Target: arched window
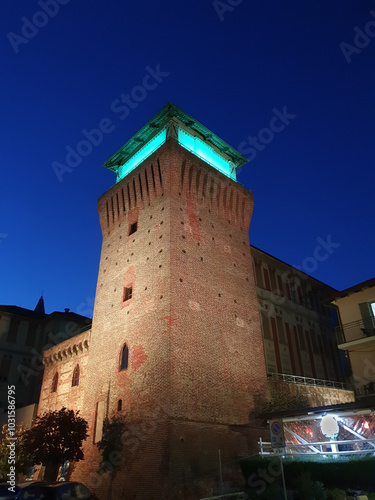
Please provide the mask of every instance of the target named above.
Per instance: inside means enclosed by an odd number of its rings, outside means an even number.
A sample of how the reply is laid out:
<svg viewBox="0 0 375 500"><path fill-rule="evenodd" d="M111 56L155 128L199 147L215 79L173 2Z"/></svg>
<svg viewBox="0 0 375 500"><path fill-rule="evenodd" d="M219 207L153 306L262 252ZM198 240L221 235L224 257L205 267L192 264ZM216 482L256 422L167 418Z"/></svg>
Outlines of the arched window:
<svg viewBox="0 0 375 500"><path fill-rule="evenodd" d="M58 381L58 373L56 372L53 378L51 390L52 394L53 393L57 391Z"/></svg>
<svg viewBox="0 0 375 500"><path fill-rule="evenodd" d="M128 368L129 350L127 345L126 343L123 347L121 354L120 363L120 370L124 370Z"/></svg>
<svg viewBox="0 0 375 500"><path fill-rule="evenodd" d="M79 365L77 364L74 369L72 379L72 387L77 386L79 385L79 381L80 373Z"/></svg>
<svg viewBox="0 0 375 500"><path fill-rule="evenodd" d="M117 410L120 411L122 410L122 399L119 399L118 402L117 406Z"/></svg>

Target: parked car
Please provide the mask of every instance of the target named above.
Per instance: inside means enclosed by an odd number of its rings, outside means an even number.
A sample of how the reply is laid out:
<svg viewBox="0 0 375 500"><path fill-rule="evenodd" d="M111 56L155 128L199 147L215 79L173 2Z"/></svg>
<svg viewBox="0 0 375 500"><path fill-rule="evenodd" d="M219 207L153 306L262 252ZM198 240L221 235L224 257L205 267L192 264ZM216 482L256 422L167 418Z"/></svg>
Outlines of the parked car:
<svg viewBox="0 0 375 500"><path fill-rule="evenodd" d="M40 485L45 484L45 483L38 481L27 481L29 482L17 483L14 488L15 492L9 491L10 485L9 483L1 483L0 486L0 500L18 500L18 494L24 489L29 487L33 485Z"/></svg>
<svg viewBox="0 0 375 500"><path fill-rule="evenodd" d="M59 483L33 485L21 491L17 497L17 500L98 500L96 496L83 484L78 482L57 482Z"/></svg>
<svg viewBox="0 0 375 500"><path fill-rule="evenodd" d="M15 493L9 490L10 485L7 483L1 483L0 486L0 500L13 500L15 499L18 492L20 491L20 488L17 484L15 487Z"/></svg>

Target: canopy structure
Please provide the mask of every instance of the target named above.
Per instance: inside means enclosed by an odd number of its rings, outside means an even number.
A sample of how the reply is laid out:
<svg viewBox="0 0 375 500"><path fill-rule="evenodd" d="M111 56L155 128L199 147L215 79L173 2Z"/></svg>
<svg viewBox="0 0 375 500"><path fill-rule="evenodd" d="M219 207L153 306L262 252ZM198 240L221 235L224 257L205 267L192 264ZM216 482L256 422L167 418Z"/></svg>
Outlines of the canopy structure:
<svg viewBox="0 0 375 500"><path fill-rule="evenodd" d="M274 449L271 442L259 441L261 456L275 453L288 456L295 455L306 456L319 455L323 458L330 456L348 455L370 455L375 456L375 412L373 406L357 408L355 403L346 405L340 405L323 408L312 409L303 415L289 416L280 417L285 438L285 448L281 450Z"/></svg>

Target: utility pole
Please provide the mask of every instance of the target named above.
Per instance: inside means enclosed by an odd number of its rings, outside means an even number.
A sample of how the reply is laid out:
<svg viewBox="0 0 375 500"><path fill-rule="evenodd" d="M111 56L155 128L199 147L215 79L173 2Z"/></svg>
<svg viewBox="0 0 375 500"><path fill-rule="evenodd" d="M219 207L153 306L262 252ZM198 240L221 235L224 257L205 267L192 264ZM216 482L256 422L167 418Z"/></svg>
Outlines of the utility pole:
<svg viewBox="0 0 375 500"><path fill-rule="evenodd" d="M219 458L219 465L220 483L220 489L222 495L223 493L223 487L222 472L221 457L221 453L219 448L218 452Z"/></svg>

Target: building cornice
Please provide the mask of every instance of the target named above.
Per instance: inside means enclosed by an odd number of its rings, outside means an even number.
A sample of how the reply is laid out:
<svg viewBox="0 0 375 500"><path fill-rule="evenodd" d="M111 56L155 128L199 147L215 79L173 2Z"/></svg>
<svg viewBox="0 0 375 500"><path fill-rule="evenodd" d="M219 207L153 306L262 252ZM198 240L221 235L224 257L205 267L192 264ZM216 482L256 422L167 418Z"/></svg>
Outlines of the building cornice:
<svg viewBox="0 0 375 500"><path fill-rule="evenodd" d="M50 366L56 363L62 362L70 358L81 355L88 352L89 348L90 340L90 336L91 330L88 330L67 340L57 345L52 347L44 352L43 361L44 366Z"/></svg>

